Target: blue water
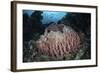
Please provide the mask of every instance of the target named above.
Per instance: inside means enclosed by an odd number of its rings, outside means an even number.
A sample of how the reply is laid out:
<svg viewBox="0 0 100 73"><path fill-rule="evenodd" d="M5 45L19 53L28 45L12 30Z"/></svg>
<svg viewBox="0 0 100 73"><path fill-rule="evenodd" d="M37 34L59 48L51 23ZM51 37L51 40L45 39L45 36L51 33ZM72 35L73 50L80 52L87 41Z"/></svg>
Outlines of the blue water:
<svg viewBox="0 0 100 73"><path fill-rule="evenodd" d="M60 12L48 11L43 11L42 15L43 17L42 22L43 24L47 24L51 22L55 22L56 23L63 18L66 14L66 12ZM24 10L23 13L27 13L30 17L31 15L34 11L32 10Z"/></svg>
<svg viewBox="0 0 100 73"><path fill-rule="evenodd" d="M35 11L31 10L23 10L23 14L26 13L30 16L31 16L31 14Z"/></svg>
<svg viewBox="0 0 100 73"><path fill-rule="evenodd" d="M43 20L41 21L45 24L52 22L55 22L56 23L63 18L66 14L65 12L50 12L44 11L42 15L43 15Z"/></svg>

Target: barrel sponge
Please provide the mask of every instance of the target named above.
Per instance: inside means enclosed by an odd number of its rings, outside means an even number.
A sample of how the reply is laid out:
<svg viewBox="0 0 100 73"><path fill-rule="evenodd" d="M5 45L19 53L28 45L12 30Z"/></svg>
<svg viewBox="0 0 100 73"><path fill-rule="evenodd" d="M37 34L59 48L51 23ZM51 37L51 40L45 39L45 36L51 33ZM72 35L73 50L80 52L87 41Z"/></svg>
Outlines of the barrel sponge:
<svg viewBox="0 0 100 73"><path fill-rule="evenodd" d="M63 57L64 55L64 54L77 51L80 45L80 38L77 32L70 27L68 26L63 25L65 24L57 24L55 25L49 25L45 30L44 34L40 36L40 38L36 41L36 45L40 52L45 53L50 56L53 57Z"/></svg>

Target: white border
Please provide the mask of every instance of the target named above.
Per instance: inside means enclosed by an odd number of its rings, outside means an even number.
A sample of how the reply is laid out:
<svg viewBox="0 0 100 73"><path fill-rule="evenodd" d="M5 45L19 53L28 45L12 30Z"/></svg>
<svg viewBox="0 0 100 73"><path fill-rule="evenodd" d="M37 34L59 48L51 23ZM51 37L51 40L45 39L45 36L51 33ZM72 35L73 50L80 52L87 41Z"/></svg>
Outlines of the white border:
<svg viewBox="0 0 100 73"><path fill-rule="evenodd" d="M95 65L96 63L96 59L95 61L96 57L96 43L95 45L96 41L96 23L95 25L96 21L96 13L95 15L96 11L95 8L90 8L74 7L67 7L61 6L63 7L57 6L51 6L47 5L49 6L39 5L33 5L29 4L31 5L25 4L17 4L17 69L30 69L34 68L32 69L39 68L45 68L58 67L62 67L75 66L90 65ZM71 61L73 60L69 61L60 61L44 62L37 62L27 63L23 63L22 58L23 60L23 55L22 57L23 52L22 49L23 51L22 43L23 39L22 41L22 31L23 33L22 26L23 28L22 23L23 23L22 20L22 13L23 15L22 11L23 9L30 10L46 10L55 11L59 11L74 12L91 13L91 30L92 28L91 33L91 40L92 38L91 43L91 60L77 60Z"/></svg>

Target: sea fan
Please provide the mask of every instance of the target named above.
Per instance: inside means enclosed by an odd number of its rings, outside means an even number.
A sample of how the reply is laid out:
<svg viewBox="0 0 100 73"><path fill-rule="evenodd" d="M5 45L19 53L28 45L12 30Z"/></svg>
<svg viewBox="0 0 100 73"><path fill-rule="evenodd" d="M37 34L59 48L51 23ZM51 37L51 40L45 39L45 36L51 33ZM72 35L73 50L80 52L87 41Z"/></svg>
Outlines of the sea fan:
<svg viewBox="0 0 100 73"><path fill-rule="evenodd" d="M52 24L48 26L45 30L44 34L39 37L41 38L36 41L36 45L39 50L39 52L45 53L50 56L52 57L56 57L56 58L58 57L62 57L66 54L68 53L77 51L78 47L79 49L80 43L80 38L77 33L76 31L75 33L75 29L74 31L71 27L67 26L63 25L65 24L60 24L52 25Z"/></svg>

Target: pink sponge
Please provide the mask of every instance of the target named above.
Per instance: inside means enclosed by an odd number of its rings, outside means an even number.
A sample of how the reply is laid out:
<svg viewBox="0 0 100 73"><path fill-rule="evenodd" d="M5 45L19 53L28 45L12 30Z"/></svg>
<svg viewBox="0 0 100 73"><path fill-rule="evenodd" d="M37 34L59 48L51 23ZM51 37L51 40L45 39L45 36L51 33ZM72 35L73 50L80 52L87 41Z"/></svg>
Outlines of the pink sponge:
<svg viewBox="0 0 100 73"><path fill-rule="evenodd" d="M55 57L63 57L65 53L66 54L70 52L74 52L79 48L80 44L80 38L77 33L77 32L74 31L71 27L67 26L63 25L65 24L60 24L52 25L52 24L48 26L45 30L44 34L40 36L40 39L36 41L37 48L38 48L40 52L45 53L50 56Z"/></svg>

